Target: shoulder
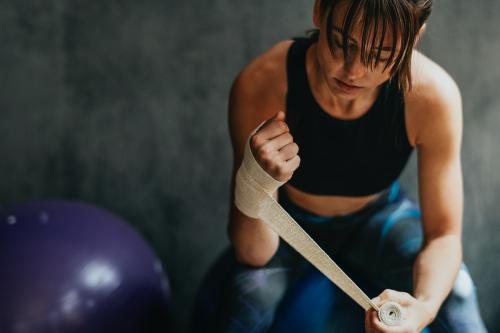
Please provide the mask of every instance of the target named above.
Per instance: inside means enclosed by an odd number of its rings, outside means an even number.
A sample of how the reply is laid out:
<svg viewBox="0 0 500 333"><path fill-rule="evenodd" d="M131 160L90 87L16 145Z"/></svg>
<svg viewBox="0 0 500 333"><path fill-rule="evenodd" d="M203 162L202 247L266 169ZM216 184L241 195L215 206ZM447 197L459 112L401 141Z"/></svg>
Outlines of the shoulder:
<svg viewBox="0 0 500 333"><path fill-rule="evenodd" d="M423 102L429 103L435 101L449 103L457 102L460 98L460 91L456 82L445 69L419 51L414 51L412 62L412 90L408 95L409 98L413 97L413 103L417 98Z"/></svg>
<svg viewBox="0 0 500 333"><path fill-rule="evenodd" d="M278 43L258 56L243 68L237 76L232 84L229 98L229 108L228 112L229 120L229 127L231 138L235 152L235 156L239 156L246 139L253 129L257 127L259 124L275 115L278 111L283 110L285 105L284 97L287 89L286 74L286 61L289 47L294 42L291 40L286 40Z"/></svg>
<svg viewBox="0 0 500 333"><path fill-rule="evenodd" d="M286 62L288 50L293 41L287 40L278 43L254 59L242 69L235 79L231 88L230 99L243 99L248 103L257 103L261 105L267 105L276 95L283 95L286 91Z"/></svg>
<svg viewBox="0 0 500 333"><path fill-rule="evenodd" d="M411 121L414 132L414 143L417 145L421 144L428 140L433 131L439 131L449 135L457 137L461 135L462 117L462 102L460 90L457 84L450 74L435 62L420 52L414 51L412 62L412 90L406 94L405 100L408 118Z"/></svg>

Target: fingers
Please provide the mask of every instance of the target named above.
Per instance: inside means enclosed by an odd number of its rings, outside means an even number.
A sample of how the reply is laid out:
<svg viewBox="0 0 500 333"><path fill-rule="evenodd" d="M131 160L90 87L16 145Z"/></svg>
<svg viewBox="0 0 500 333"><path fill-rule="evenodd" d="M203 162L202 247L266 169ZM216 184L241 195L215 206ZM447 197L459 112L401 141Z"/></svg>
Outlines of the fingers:
<svg viewBox="0 0 500 333"><path fill-rule="evenodd" d="M287 162L292 173L299 167L301 159L300 158L297 154L296 156L289 160ZM290 177L291 179L291 176Z"/></svg>
<svg viewBox="0 0 500 333"><path fill-rule="evenodd" d="M372 333L373 331L371 323L371 313L375 311L372 310L367 310L365 314L365 320L364 325L365 323L365 329L366 333Z"/></svg>
<svg viewBox="0 0 500 333"><path fill-rule="evenodd" d="M285 122L285 113L280 111L267 121L250 139L250 147L255 158L261 167L270 175L277 180L287 182L292 176L294 171L299 167L300 161L298 154L299 148L297 144L293 142L293 136L290 134L289 129Z"/></svg>
<svg viewBox="0 0 500 333"><path fill-rule="evenodd" d="M373 303L379 307L381 307L383 305L383 301L381 300L380 296L378 296L376 297L371 299L372 303Z"/></svg>
<svg viewBox="0 0 500 333"><path fill-rule="evenodd" d="M282 160L287 161L293 158L298 154L299 150L299 148L297 144L293 142L287 144L279 150L279 155Z"/></svg>
<svg viewBox="0 0 500 333"><path fill-rule="evenodd" d="M280 110L280 111L277 112L273 118L273 119L277 120L284 121L286 116L284 112Z"/></svg>
<svg viewBox="0 0 500 333"><path fill-rule="evenodd" d="M390 326L386 325L379 320L378 313L372 309L366 312L365 321L365 326L368 333L377 333L381 332L386 333L399 333L414 332L414 329L409 327L407 322L401 326ZM400 292L389 289L385 289L380 295L376 297L371 300L374 304L380 307L385 303L390 301L395 302L404 307L410 306L414 303L415 299L409 294L405 292ZM405 312L403 307L403 313Z"/></svg>
<svg viewBox="0 0 500 333"><path fill-rule="evenodd" d="M286 132L289 132L289 129L285 121L285 114L283 111L279 111L279 112L265 122L265 123L254 136L254 138L257 137L259 142L255 142L255 146L257 147L263 144L268 140L272 139Z"/></svg>
<svg viewBox="0 0 500 333"><path fill-rule="evenodd" d="M387 301L393 301L401 305L408 305L412 303L414 299L411 295L405 292L400 292L389 289L385 289L378 297L380 300L381 304L385 303Z"/></svg>
<svg viewBox="0 0 500 333"><path fill-rule="evenodd" d="M371 309L372 310L368 310L365 314L365 328L367 333L375 333L386 332L385 330L386 326L382 323L379 321L377 312L375 310Z"/></svg>
<svg viewBox="0 0 500 333"><path fill-rule="evenodd" d="M402 327L393 326L395 327L388 326L383 323L379 320L377 312L372 309L366 312L365 317L365 329L367 333L404 333L408 331Z"/></svg>
<svg viewBox="0 0 500 333"><path fill-rule="evenodd" d="M377 333L384 330L385 326L384 324L379 321L378 315L376 311L371 311L369 315L369 319L370 325L371 328L374 333L377 332Z"/></svg>
<svg viewBox="0 0 500 333"><path fill-rule="evenodd" d="M280 150L286 146L291 143L293 143L293 139L292 135L288 132L286 132L274 138L265 142L258 147L257 147L256 151L262 154L266 154L267 153L276 151L276 152ZM292 157L294 156L289 156L288 159Z"/></svg>

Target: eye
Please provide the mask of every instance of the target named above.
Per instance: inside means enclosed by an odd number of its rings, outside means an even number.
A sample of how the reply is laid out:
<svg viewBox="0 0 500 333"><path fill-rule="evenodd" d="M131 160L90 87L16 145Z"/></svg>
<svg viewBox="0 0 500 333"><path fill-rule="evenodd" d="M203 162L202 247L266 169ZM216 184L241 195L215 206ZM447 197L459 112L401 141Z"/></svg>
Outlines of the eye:
<svg viewBox="0 0 500 333"><path fill-rule="evenodd" d="M336 39L336 38L333 39L334 45L335 47L339 48L343 48L343 44Z"/></svg>
<svg viewBox="0 0 500 333"><path fill-rule="evenodd" d="M390 59L388 58L382 58L381 56L381 58L377 60L377 53L371 53L371 55L372 59L378 63L385 63Z"/></svg>

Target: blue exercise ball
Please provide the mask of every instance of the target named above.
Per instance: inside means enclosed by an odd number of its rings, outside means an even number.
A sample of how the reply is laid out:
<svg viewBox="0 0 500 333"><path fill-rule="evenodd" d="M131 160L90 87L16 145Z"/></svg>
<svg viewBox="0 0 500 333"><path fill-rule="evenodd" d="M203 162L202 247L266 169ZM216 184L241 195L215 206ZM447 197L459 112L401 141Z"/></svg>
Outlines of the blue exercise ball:
<svg viewBox="0 0 500 333"><path fill-rule="evenodd" d="M13 333L44 333L48 332L81 333L98 333L167 332L169 327L169 313L171 297L168 281L159 259L145 240L125 222L116 216L104 210L84 203L63 201L44 201L24 204L5 209L0 214L0 332Z"/></svg>

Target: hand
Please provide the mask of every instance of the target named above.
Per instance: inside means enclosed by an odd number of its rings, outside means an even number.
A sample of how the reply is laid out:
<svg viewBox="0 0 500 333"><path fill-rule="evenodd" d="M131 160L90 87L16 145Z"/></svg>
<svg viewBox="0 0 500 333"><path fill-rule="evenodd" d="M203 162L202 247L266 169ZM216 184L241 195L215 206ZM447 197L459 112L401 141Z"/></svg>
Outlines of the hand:
<svg viewBox="0 0 500 333"><path fill-rule="evenodd" d="M298 155L299 148L297 144L293 142L293 138L285 121L285 115L283 111L279 111L276 115L269 119L252 137L250 141L250 146L254 156L261 167L270 175L275 179L282 182L286 182L292 177L293 173L298 167L300 163L300 158Z"/></svg>
<svg viewBox="0 0 500 333"><path fill-rule="evenodd" d="M380 307L384 303L388 301L393 301L399 304L402 308L403 324L400 326L388 326L384 324L379 320L377 312L372 309L365 312L365 329L367 333L417 333L424 329L433 319L433 317L426 303L418 300L409 294L404 292L399 292L387 289L371 301Z"/></svg>

